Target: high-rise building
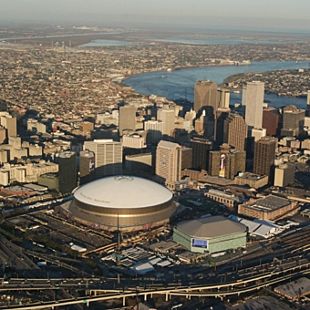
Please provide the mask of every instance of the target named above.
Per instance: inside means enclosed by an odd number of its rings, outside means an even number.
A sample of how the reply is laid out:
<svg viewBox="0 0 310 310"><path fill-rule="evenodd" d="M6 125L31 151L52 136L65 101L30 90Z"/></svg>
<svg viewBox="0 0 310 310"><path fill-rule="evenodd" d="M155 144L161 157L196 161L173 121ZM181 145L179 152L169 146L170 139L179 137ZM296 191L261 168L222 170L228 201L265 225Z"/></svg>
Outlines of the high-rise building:
<svg viewBox="0 0 310 310"><path fill-rule="evenodd" d="M117 175L122 173L123 150L121 142L114 141L111 139L104 139L102 140L86 141L84 144L84 150L92 151L95 155L95 166L96 170L95 171L97 176Z"/></svg>
<svg viewBox="0 0 310 310"><path fill-rule="evenodd" d="M230 90L225 88L219 88L218 90L219 104L219 108L225 109L229 109L230 99Z"/></svg>
<svg viewBox="0 0 310 310"><path fill-rule="evenodd" d="M213 143L207 139L195 137L191 140L192 154L192 168L199 171L203 170L207 171L208 170L209 158L209 154L213 147Z"/></svg>
<svg viewBox="0 0 310 310"><path fill-rule="evenodd" d="M274 186L281 187L285 187L294 183L295 177L295 166L292 164L288 163L286 164L282 164L275 168L274 185Z"/></svg>
<svg viewBox="0 0 310 310"><path fill-rule="evenodd" d="M192 167L192 148L184 147L182 147L181 150L181 170L187 169L191 169Z"/></svg>
<svg viewBox="0 0 310 310"><path fill-rule="evenodd" d="M17 122L16 118L11 116L8 112L1 112L1 120L0 122L3 127L6 128L7 132L7 137L17 137Z"/></svg>
<svg viewBox="0 0 310 310"><path fill-rule="evenodd" d="M134 133L126 135L123 135L122 140L122 142L123 148L142 149L146 148L145 139L145 138L144 134L141 134L137 132Z"/></svg>
<svg viewBox="0 0 310 310"><path fill-rule="evenodd" d="M172 136L175 128L175 111L174 109L166 108L162 108L164 109L159 109L157 113L157 119L163 123L163 135Z"/></svg>
<svg viewBox="0 0 310 310"><path fill-rule="evenodd" d="M119 130L121 136L123 132L125 130L131 131L135 131L136 127L136 107L132 105L128 105L120 107L119 112Z"/></svg>
<svg viewBox="0 0 310 310"><path fill-rule="evenodd" d="M148 145L153 144L158 144L159 142L162 138L164 129L164 125L162 121L154 120L151 120L144 122L144 129L146 133L146 141Z"/></svg>
<svg viewBox="0 0 310 310"><path fill-rule="evenodd" d="M283 122L281 132L281 136L298 136L303 130L304 126L305 114L305 110L297 108L296 106L292 105L284 107L283 110L283 116L282 114Z"/></svg>
<svg viewBox="0 0 310 310"><path fill-rule="evenodd" d="M197 81L195 85L194 94L194 109L196 113L200 111L204 107L209 107L211 108L214 115L218 107L218 97L217 84L211 81Z"/></svg>
<svg viewBox="0 0 310 310"><path fill-rule="evenodd" d="M6 129L4 127L0 126L0 144L2 144L6 141L7 135L6 137L7 132L6 134Z"/></svg>
<svg viewBox="0 0 310 310"><path fill-rule="evenodd" d="M307 103L306 112L306 116L309 117L310 115L310 90L308 90L307 95Z"/></svg>
<svg viewBox="0 0 310 310"><path fill-rule="evenodd" d="M225 120L229 117L230 113L230 109L224 108L219 108L216 113L216 117L215 136L215 141L217 146L222 145L224 142L224 128Z"/></svg>
<svg viewBox="0 0 310 310"><path fill-rule="evenodd" d="M82 179L89 176L94 173L95 167L95 154L92 152L87 150L85 151L81 151L80 153L79 170L80 174L80 178Z"/></svg>
<svg viewBox="0 0 310 310"><path fill-rule="evenodd" d="M64 194L69 193L71 193L77 186L77 160L76 153L68 151L61 153L57 156L56 160L59 166L59 170L58 174L59 180L59 191Z"/></svg>
<svg viewBox="0 0 310 310"><path fill-rule="evenodd" d="M225 178L229 179L233 179L239 173L245 171L246 155L246 151L239 151L231 147L227 144L223 144L220 149L221 150L215 151L211 151L209 156L209 174L212 176L216 176Z"/></svg>
<svg viewBox="0 0 310 310"><path fill-rule="evenodd" d="M259 141L255 142L254 149L254 155L253 172L260 175L265 175L270 176L272 171L271 170L274 164L275 157L278 140L276 138L270 137L267 136L260 139Z"/></svg>
<svg viewBox="0 0 310 310"><path fill-rule="evenodd" d="M238 114L232 114L232 113L224 120L224 125L223 142L235 148L236 150L243 151L245 150L245 143L247 136L247 126L243 117Z"/></svg>
<svg viewBox="0 0 310 310"><path fill-rule="evenodd" d="M165 180L165 184L171 189L174 189L177 182L181 179L182 159L182 149L180 145L176 143L171 142L162 140L158 145L156 153L156 174L160 177Z"/></svg>
<svg viewBox="0 0 310 310"><path fill-rule="evenodd" d="M242 99L244 105L245 103L245 120L247 125L254 128L258 128L258 129L262 128L263 120L263 114L264 92L264 83L259 81L254 81L252 82L248 82L243 90Z"/></svg>
<svg viewBox="0 0 310 310"><path fill-rule="evenodd" d="M269 136L277 136L279 130L280 116L278 110L274 108L270 107L263 109L263 123L262 128L265 128L266 130L266 135Z"/></svg>
<svg viewBox="0 0 310 310"><path fill-rule="evenodd" d="M256 142L260 140L262 138L266 136L266 129L264 128L259 128L261 129L255 128L251 128L248 132L248 136L251 137L252 137L253 141Z"/></svg>

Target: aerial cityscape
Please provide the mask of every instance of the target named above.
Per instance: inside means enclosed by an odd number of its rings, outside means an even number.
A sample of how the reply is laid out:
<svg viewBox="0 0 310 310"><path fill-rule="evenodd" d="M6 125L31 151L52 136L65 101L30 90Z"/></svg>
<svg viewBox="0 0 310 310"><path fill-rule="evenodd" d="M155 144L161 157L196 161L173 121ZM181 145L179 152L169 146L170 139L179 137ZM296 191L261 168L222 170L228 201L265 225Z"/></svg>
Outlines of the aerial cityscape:
<svg viewBox="0 0 310 310"><path fill-rule="evenodd" d="M226 11L217 2L197 0L194 5L187 0L156 1L124 0L54 1L0 0L0 92L0 309L22 310L49 309L63 310L131 309L288 310L310 309L310 25L307 17L310 7L306 0L297 0L296 8L290 0L272 4L265 0L254 7L242 0L222 1Z"/></svg>

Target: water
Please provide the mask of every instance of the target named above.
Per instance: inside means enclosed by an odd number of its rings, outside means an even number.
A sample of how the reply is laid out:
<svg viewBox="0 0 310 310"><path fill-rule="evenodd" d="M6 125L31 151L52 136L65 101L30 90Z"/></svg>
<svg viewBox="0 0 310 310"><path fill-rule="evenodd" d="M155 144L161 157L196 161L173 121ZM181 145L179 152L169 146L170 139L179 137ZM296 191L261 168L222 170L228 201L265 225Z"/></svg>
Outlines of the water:
<svg viewBox="0 0 310 310"><path fill-rule="evenodd" d="M220 38L216 37L216 38L211 37L204 39L193 39L179 38L171 37L173 38L163 39L155 39L154 41L158 42L171 43L181 44L192 45L231 45L252 44L283 44L287 43L286 41L278 39L273 39L267 40L259 39L241 38L237 37L235 38L227 37Z"/></svg>
<svg viewBox="0 0 310 310"><path fill-rule="evenodd" d="M186 99L193 102L194 92L194 85L197 80L211 80L220 85L227 77L236 74L254 72L264 72L278 70L292 70L302 68L309 68L309 62L303 62L287 61L283 62L279 61L268 61L266 62L257 62L249 65L235 66L215 66L207 67L182 69L169 72L164 71L145 73L129 77L123 81L126 85L130 86L138 92L147 96L152 94L165 97L171 100L182 100ZM306 98L279 96L272 94L266 94L264 99L270 102L270 106L278 107L292 104L304 108L306 105ZM231 103L240 102L240 95L236 94L232 94L231 99Z"/></svg>
<svg viewBox="0 0 310 310"><path fill-rule="evenodd" d="M97 40L93 40L90 42L82 45L79 47L107 47L126 46L130 45L130 42L122 40L113 40L103 39L99 39Z"/></svg>

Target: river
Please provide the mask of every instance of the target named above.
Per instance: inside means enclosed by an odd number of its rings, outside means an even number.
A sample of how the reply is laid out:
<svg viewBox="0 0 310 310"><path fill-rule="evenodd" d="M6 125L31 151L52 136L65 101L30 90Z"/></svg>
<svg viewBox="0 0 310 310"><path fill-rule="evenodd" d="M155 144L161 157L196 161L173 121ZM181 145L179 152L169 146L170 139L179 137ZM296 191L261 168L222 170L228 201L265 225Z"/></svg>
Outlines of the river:
<svg viewBox="0 0 310 310"><path fill-rule="evenodd" d="M256 72L264 72L278 70L291 70L303 68L305 69L309 68L309 62L281 61L267 61L265 62L255 62L249 65L231 66L232 65L222 66L213 66L181 69L170 72L163 71L143 73L129 77L123 80L123 84L130 86L141 94L148 95L152 94L165 97L169 99L178 101L187 100L193 102L194 92L194 85L197 80L211 80L220 85L226 78L232 75L243 73ZM306 105L306 98L279 96L273 94L265 93L265 99L271 106L278 107L293 104L304 109ZM241 101L240 94L232 94L231 99L231 104Z"/></svg>

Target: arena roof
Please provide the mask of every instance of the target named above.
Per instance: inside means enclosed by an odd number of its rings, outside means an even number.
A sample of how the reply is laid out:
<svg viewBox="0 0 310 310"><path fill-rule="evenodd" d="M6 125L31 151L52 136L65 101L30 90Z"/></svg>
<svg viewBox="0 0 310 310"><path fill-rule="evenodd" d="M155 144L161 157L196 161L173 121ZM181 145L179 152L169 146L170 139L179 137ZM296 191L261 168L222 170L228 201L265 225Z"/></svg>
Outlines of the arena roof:
<svg viewBox="0 0 310 310"><path fill-rule="evenodd" d="M210 216L212 217L202 218L198 219L184 222L177 225L176 229L181 232L192 237L207 238L214 238L226 235L237 233L241 233L246 232L246 226L235 222L225 217L221 216Z"/></svg>
<svg viewBox="0 0 310 310"><path fill-rule="evenodd" d="M137 177L125 176L116 176L114 177L107 177L87 184L77 189L74 193L74 197L80 202L94 206L109 208L141 208L155 206L165 203L171 200L173 196L171 192L163 186L149 180Z"/></svg>

